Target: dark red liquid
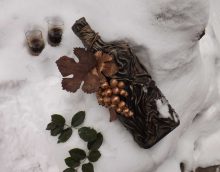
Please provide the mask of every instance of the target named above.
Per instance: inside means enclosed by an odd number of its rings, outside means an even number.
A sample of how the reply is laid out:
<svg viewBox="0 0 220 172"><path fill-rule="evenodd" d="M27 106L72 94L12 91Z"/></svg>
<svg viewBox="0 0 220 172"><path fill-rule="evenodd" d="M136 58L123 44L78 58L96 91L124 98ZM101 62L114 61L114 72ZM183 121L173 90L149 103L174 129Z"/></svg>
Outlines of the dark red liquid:
<svg viewBox="0 0 220 172"><path fill-rule="evenodd" d="M48 43L52 46L58 46L60 43L62 39L62 33L63 33L62 29L58 28L52 28L54 29L50 29L48 33Z"/></svg>
<svg viewBox="0 0 220 172"><path fill-rule="evenodd" d="M33 55L39 55L41 53L45 46L43 41L38 39L35 39L31 40L31 41L29 45L30 53Z"/></svg>

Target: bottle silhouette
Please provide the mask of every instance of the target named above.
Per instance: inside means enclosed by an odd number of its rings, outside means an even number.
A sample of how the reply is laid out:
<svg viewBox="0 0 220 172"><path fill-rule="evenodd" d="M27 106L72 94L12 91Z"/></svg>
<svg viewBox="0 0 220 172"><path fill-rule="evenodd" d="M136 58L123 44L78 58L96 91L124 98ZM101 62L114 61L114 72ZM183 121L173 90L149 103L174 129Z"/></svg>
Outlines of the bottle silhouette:
<svg viewBox="0 0 220 172"><path fill-rule="evenodd" d="M119 68L118 73L112 77L107 79L109 80L113 78L122 81L126 84L126 90L130 95L126 98L121 97L126 103L129 107L134 113L134 117L128 118L122 115L118 114L118 117L121 122L130 132L133 136L135 141L139 144L139 146L146 149L151 147L168 134L179 125L180 121L179 122L178 116L174 109L170 105L165 97L156 85L154 81L149 74L144 66L140 62L137 57L133 54L132 50L126 42L120 41L115 41L107 43L103 41L99 35L95 32L94 32L86 21L85 18L81 18L75 22L75 23L72 27L73 32L77 35L82 42L86 48L93 52L99 51L99 50L109 54L113 56L115 61Z"/></svg>

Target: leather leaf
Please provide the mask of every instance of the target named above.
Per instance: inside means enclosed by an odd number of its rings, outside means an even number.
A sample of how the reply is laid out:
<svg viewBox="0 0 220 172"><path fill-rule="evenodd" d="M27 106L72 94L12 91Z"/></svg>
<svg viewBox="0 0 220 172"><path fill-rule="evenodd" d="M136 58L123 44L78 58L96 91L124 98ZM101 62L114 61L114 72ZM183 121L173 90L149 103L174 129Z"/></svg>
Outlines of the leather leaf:
<svg viewBox="0 0 220 172"><path fill-rule="evenodd" d="M115 121L117 119L117 115L116 111L112 108L109 109L110 115L110 122Z"/></svg>
<svg viewBox="0 0 220 172"><path fill-rule="evenodd" d="M73 77L67 78L63 78L62 83L62 85L63 89L73 93L77 91L80 87L81 83L84 81L82 88L86 93L92 93L97 91L100 85L98 77L92 73L91 74L91 70L97 66L96 58L95 57L92 52L89 51L82 48L74 48L74 53L79 60L78 64L73 58L72 58L65 56L61 57L60 59L56 61L57 66L63 77L66 77L70 75L73 75Z"/></svg>
<svg viewBox="0 0 220 172"><path fill-rule="evenodd" d="M117 73L118 72L118 68L116 64L114 63L113 58L111 55L104 53L100 51L97 51L95 54L95 55L97 62L97 69L99 74L102 75L102 72L105 76L109 77Z"/></svg>
<svg viewBox="0 0 220 172"><path fill-rule="evenodd" d="M82 86L82 90L87 93L93 93L98 91L99 85L99 77L90 73L88 73L88 74L84 79L84 85Z"/></svg>

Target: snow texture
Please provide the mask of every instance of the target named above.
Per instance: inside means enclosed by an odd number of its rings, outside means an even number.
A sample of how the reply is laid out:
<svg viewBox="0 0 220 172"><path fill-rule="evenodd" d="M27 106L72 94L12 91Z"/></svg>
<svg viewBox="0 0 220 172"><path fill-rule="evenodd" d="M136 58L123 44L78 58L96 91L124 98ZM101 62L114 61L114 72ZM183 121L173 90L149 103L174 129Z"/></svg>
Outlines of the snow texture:
<svg viewBox="0 0 220 172"><path fill-rule="evenodd" d="M200 166L206 166L220 164L220 105L219 101L220 69L220 55L219 51L220 31L220 0L110 0L28 0L0 0L0 126L0 172L60 172L66 168L64 160L68 155L68 150L78 146L85 147L84 143L78 138L76 130L68 142L64 144L56 144L57 138L52 137L45 129L50 120L50 115L54 113L61 113L69 122L74 113L84 109L87 113L85 124L95 128L104 134L104 142L101 148L102 157L95 165L95 172L180 172L179 163L184 162L188 171ZM107 110L97 104L95 95L86 95L79 91L74 95L61 90L61 76L54 62L62 55L73 57L72 48L82 46L81 41L71 32L71 27L76 19L85 16L94 29L98 31L106 41L125 39L130 41L141 60L156 81L159 87L179 115L181 125L152 148L147 150L139 148L128 132L118 121L109 124L109 115ZM40 56L34 57L29 54L25 42L25 32L33 28L42 29L46 41L47 27L47 19L53 17L61 17L65 24L62 46L54 48L47 44ZM200 36L206 27L206 35L199 41Z"/></svg>
<svg viewBox="0 0 220 172"><path fill-rule="evenodd" d="M156 102L157 108L160 113L161 117L160 115L160 118L170 118L171 117L169 112L169 108L167 103L163 103L161 100L157 100Z"/></svg>

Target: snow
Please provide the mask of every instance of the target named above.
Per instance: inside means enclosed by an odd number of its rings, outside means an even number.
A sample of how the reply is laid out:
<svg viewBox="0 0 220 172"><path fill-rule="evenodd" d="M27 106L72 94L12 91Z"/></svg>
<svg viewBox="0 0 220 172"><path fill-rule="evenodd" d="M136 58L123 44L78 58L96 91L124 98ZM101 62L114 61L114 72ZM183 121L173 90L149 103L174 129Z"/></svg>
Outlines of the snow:
<svg viewBox="0 0 220 172"><path fill-rule="evenodd" d="M161 117L160 115L160 118L170 118L171 117L169 111L168 104L162 102L162 100L157 100L156 102L157 108L160 113Z"/></svg>
<svg viewBox="0 0 220 172"><path fill-rule="evenodd" d="M220 115L219 92L220 78L219 74L220 64L219 44L220 36L219 8L220 4L218 0L138 0L110 0L68 0L64 1L58 0L0 0L0 108L0 171L5 172L60 172L66 168L64 160L68 155L68 150L77 147L85 147L84 143L78 138L76 130L68 143L56 145L57 138L51 137L49 133L45 128L50 119L50 115L54 113L62 114L69 122L74 113L84 109L87 113L85 124L95 128L104 134L104 142L101 148L102 157L95 165L95 172L167 172L165 171L180 172L179 166L180 162L184 162L188 170L194 169L198 166L206 166L220 164L219 148L220 138ZM71 32L71 27L76 19L85 16L94 29L107 41L122 39L128 39L134 47L141 50L136 53L149 71L166 97L179 115L181 125L152 148L147 150L139 148L130 135L118 121L109 124L109 115L107 110L97 104L95 95L86 95L79 91L74 95L61 90L61 76L54 62L61 56L66 55L73 57L72 48L82 46L81 41ZM54 48L47 44L40 56L34 57L29 54L25 45L25 32L32 28L38 28L42 30L45 39L47 31L47 19L56 16L62 18L65 24L62 46ZM197 42L198 34L202 32L207 24L206 34L201 40Z"/></svg>

